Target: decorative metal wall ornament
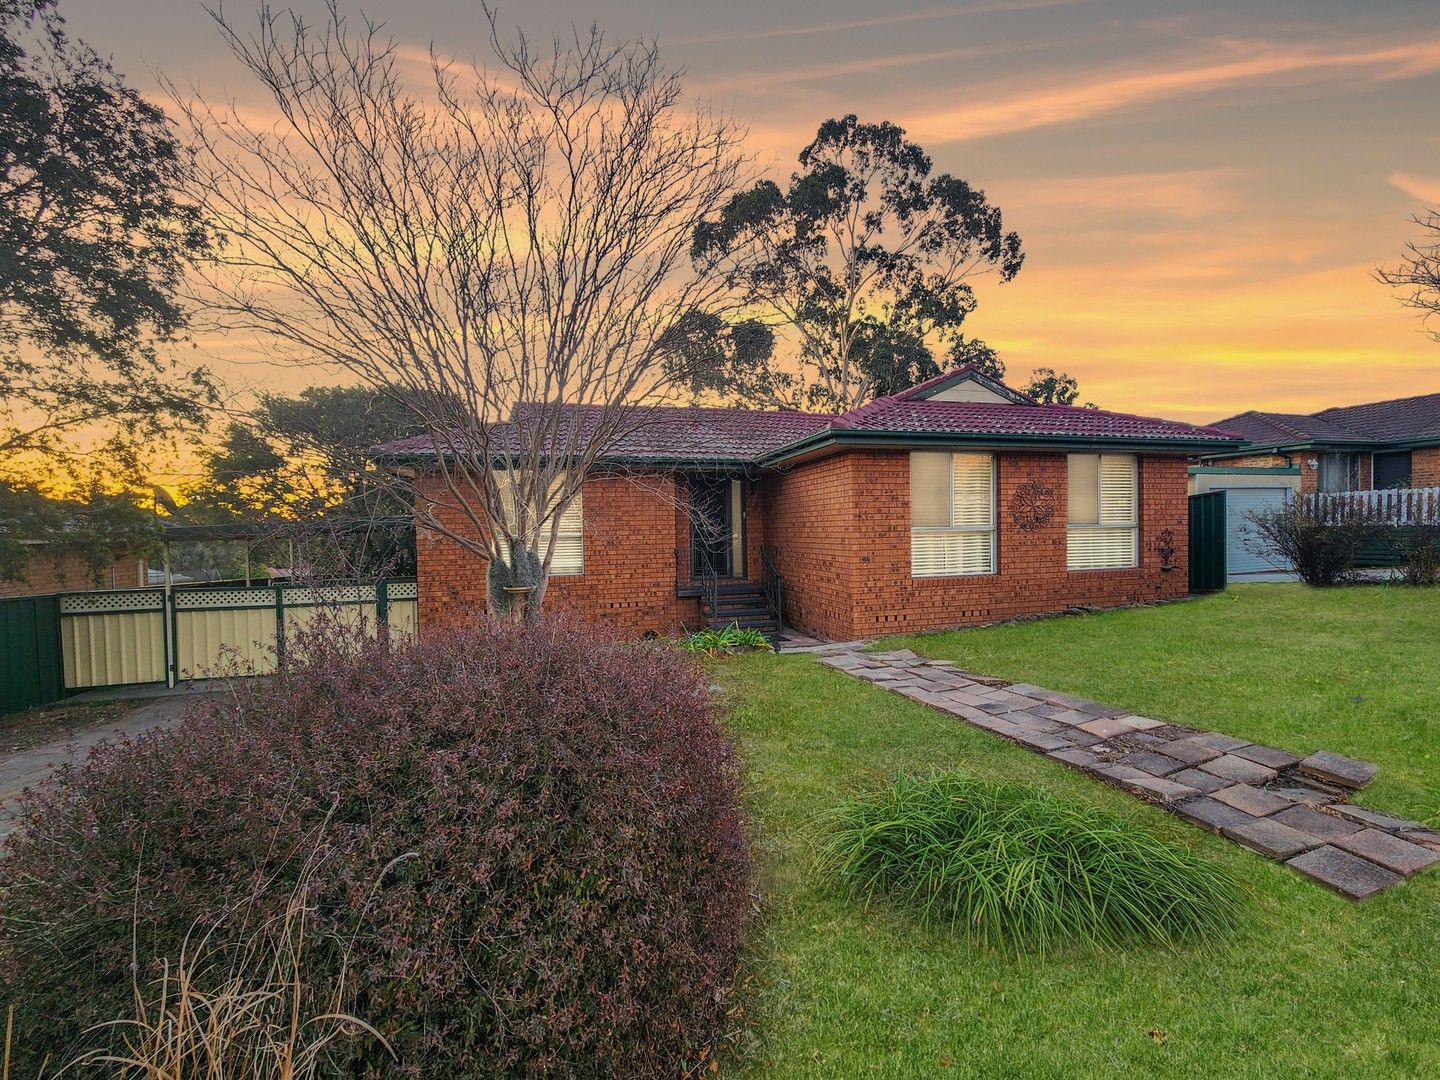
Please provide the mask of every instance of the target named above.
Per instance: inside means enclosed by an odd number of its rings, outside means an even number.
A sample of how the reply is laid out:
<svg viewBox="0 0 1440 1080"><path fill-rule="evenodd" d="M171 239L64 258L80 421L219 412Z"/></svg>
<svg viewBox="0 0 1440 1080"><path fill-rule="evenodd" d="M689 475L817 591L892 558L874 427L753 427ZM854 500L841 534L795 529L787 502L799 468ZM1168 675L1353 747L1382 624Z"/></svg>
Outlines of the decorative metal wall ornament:
<svg viewBox="0 0 1440 1080"><path fill-rule="evenodd" d="M1038 480L1030 479L1019 485L1012 496L1010 510L1012 521L1022 532L1033 532L1046 526L1053 518L1056 508L1055 490Z"/></svg>
<svg viewBox="0 0 1440 1080"><path fill-rule="evenodd" d="M1173 530L1165 528L1158 533L1155 543L1155 549L1160 558L1162 570L1172 570L1176 567L1174 561L1175 551L1175 536Z"/></svg>

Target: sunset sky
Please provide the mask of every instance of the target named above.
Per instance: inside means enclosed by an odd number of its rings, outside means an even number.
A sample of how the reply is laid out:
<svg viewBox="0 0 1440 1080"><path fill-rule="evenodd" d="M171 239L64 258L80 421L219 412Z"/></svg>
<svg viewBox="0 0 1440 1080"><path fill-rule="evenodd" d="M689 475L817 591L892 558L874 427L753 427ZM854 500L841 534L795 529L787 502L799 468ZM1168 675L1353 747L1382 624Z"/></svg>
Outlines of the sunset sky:
<svg viewBox="0 0 1440 1080"><path fill-rule="evenodd" d="M1440 390L1440 346L1371 274L1418 232L1406 217L1440 198L1440 5L1433 0L1306 0L1196 3L1154 0L977 0L955 4L743 0L597 1L528 0L501 4L501 18L542 36L593 19L614 36L658 38L668 59L688 69L692 91L749 124L753 148L776 175L785 175L821 120L846 113L900 124L933 155L937 166L983 187L1023 238L1028 262L1011 285L983 282L969 331L996 346L1020 382L1036 364L1061 368L1080 378L1083 396L1105 407L1207 421L1249 408L1295 411ZM200 4L181 0L61 0L70 25L148 91L155 72L260 107L265 103L226 54ZM472 0L378 0L364 6L421 57L431 41L466 60L484 49L482 20ZM315 376L231 363L227 376L252 384L292 390ZM231 360L251 354L243 341L220 346ZM226 14L239 21L253 5L227 1Z"/></svg>

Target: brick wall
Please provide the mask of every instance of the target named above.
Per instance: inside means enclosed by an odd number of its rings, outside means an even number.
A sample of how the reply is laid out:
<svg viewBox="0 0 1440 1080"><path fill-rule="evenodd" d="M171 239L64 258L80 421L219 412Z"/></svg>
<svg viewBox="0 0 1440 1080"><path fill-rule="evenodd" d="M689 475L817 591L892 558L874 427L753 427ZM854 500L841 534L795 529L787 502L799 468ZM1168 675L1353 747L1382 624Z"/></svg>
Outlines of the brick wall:
<svg viewBox="0 0 1440 1080"><path fill-rule="evenodd" d="M902 451L858 451L800 466L776 479L771 496L782 567L790 600L787 616L793 624L831 638L847 639L986 622L1079 605L1107 606L1181 596L1187 591L1187 472L1183 458L1144 456L1140 463L1140 567L1130 570L1071 572L1066 569L1066 455L1012 451L997 455L998 515L997 546L998 574L970 577L912 578L910 565L909 455ZM1010 516L1011 500L1017 487L1029 480L1038 480L1055 494L1055 511L1048 525L1024 532ZM1173 535L1173 570L1163 572L1157 549L1161 532L1168 528Z"/></svg>
<svg viewBox="0 0 1440 1080"><path fill-rule="evenodd" d="M551 577L545 600L546 607L592 619L630 638L650 633L669 634L703 625L697 599L676 597L677 575L689 579L689 532L684 477L671 473L597 475L586 480L581 493L584 501L583 574ZM416 538L421 620L427 625L485 610L487 562L441 534L421 530ZM747 572L752 579L759 577L766 529L758 484L746 481ZM449 510L443 514L447 526L468 536L475 532L462 513ZM419 483L420 498L427 492L436 481Z"/></svg>
<svg viewBox="0 0 1440 1080"><path fill-rule="evenodd" d="M98 582L79 555L67 555L58 560L37 552L28 562L26 569L27 581L0 581L0 598L42 595L60 592L75 592L102 589L133 588L148 585L147 564L144 560L129 559L118 560L110 567L101 572Z"/></svg>
<svg viewBox="0 0 1440 1080"><path fill-rule="evenodd" d="M1064 453L1009 452L998 454L998 574L963 578L912 578L910 571L909 454L903 451L854 451L825 458L747 484L747 569L752 579L760 574L762 548L774 548L786 586L786 623L840 641L894 632L959 626L1081 605L1105 606L1179 596L1186 592L1187 474L1183 458L1143 457L1140 462L1141 566L1133 570L1073 572L1066 571L1066 461ZM675 597L677 549L685 560L688 544L684 479L673 474L595 476L585 483L584 575L551 578L546 605L596 620L627 636L699 626L698 601ZM421 616L427 625L485 608L485 562L443 536L422 531L417 538ZM1011 518L1010 505L1017 486L1037 479L1055 494L1055 512L1048 524L1026 533ZM1174 570L1160 570L1159 535L1167 527L1173 533ZM462 519L451 516L451 527L461 528Z"/></svg>
<svg viewBox="0 0 1440 1080"><path fill-rule="evenodd" d="M1440 486L1440 446L1412 450L1411 465L1411 487L1429 487Z"/></svg>

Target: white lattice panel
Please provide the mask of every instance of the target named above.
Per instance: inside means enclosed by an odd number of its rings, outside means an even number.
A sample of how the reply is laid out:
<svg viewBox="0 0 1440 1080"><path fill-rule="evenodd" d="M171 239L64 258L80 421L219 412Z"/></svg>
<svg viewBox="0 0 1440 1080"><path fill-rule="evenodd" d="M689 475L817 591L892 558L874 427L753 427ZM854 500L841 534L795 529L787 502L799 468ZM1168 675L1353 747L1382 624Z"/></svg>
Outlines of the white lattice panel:
<svg viewBox="0 0 1440 1080"><path fill-rule="evenodd" d="M175 607L177 611L191 611L209 609L242 609L275 608L275 592L269 588L217 587L213 588L187 588L174 590Z"/></svg>
<svg viewBox="0 0 1440 1080"><path fill-rule="evenodd" d="M373 585L353 586L355 585L289 588L283 590L283 600L285 607L304 607L308 606L374 603L376 598L376 590Z"/></svg>
<svg viewBox="0 0 1440 1080"><path fill-rule="evenodd" d="M60 596L60 615L82 615L118 612L142 612L163 610L164 602L163 590L156 589L107 591L67 594Z"/></svg>
<svg viewBox="0 0 1440 1080"><path fill-rule="evenodd" d="M387 595L392 600L418 600L418 583L413 581L390 582L387 587Z"/></svg>

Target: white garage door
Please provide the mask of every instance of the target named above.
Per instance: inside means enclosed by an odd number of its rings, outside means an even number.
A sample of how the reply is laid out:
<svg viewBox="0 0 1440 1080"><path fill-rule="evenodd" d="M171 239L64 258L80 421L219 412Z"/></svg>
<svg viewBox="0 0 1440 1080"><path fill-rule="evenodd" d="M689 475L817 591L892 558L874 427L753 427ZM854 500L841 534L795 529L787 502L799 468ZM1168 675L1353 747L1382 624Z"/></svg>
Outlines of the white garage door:
<svg viewBox="0 0 1440 1080"><path fill-rule="evenodd" d="M1251 512L1271 510L1283 506L1291 495L1289 488L1274 488L1234 487L1226 489L1227 523L1227 560L1229 577L1233 579L1250 575L1288 573L1289 567L1279 554L1271 550L1256 550L1255 535L1250 518Z"/></svg>

